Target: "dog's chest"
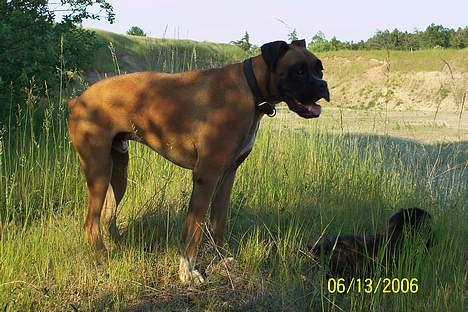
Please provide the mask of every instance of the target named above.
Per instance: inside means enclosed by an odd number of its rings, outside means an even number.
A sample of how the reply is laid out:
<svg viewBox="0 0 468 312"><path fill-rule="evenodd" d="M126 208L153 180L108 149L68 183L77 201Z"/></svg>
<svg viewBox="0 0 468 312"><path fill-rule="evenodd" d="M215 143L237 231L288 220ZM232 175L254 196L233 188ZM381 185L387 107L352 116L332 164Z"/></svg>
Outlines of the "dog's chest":
<svg viewBox="0 0 468 312"><path fill-rule="evenodd" d="M248 134L244 139L241 145L239 150L238 157L240 157L247 153L251 151L255 142L256 137L258 130L260 122L260 120L256 120L250 129L249 133Z"/></svg>

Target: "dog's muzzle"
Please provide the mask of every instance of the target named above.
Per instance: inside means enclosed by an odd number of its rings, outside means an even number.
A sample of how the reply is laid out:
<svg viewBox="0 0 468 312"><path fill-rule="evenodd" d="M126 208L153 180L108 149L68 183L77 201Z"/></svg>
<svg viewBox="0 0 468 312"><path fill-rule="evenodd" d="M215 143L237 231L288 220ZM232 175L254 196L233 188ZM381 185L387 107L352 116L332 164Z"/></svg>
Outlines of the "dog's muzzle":
<svg viewBox="0 0 468 312"><path fill-rule="evenodd" d="M321 112L321 107L319 104L315 103L321 99L325 99L328 103L330 100L330 96L326 80L320 79L316 79L315 82L316 83L315 87L317 90L317 96L307 101L298 99L293 96L286 96L286 102L289 108L300 116L304 118L316 118L320 116Z"/></svg>

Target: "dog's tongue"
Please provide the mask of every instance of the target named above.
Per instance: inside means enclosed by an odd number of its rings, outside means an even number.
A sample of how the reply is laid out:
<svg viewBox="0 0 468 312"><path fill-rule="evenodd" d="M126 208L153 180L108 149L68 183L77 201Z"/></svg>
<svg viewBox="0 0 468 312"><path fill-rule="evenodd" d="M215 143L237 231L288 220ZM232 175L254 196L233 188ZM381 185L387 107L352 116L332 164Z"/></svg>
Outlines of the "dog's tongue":
<svg viewBox="0 0 468 312"><path fill-rule="evenodd" d="M321 106L317 104L313 103L305 106L307 110L315 115L320 115L321 111Z"/></svg>

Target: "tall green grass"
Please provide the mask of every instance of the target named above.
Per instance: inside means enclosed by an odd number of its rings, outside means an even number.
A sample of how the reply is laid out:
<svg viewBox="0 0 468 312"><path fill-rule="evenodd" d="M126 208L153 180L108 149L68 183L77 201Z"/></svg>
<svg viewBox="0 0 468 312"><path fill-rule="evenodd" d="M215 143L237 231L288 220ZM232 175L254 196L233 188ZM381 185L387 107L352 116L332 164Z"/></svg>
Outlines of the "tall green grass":
<svg viewBox="0 0 468 312"><path fill-rule="evenodd" d="M203 69L221 66L236 61L241 61L247 57L247 53L235 45L207 42L200 42L188 40L127 36L95 29L101 48L96 51L95 61L90 69L105 72L110 72L114 71L114 64L109 56L108 46L111 42L115 49L119 62L125 71L135 71L148 70L168 72L178 72L196 69Z"/></svg>
<svg viewBox="0 0 468 312"><path fill-rule="evenodd" d="M82 237L82 224L86 195L77 160L65 133L63 102L51 101L46 103L40 124L29 117L11 120L10 128L3 131L1 161L2 193L0 256L0 302L6 311L34 309L51 310L75 309L88 310L163 307L168 310L212 308L294 310L363 310L439 310L462 311L464 296L464 255L467 236L465 223L467 198L466 165L450 172L445 169L460 163L455 153L464 153L456 144L444 153L438 153L440 146L424 146L387 137L328 133L326 123L294 120L297 127L291 128L292 115L283 111L277 118L264 120L254 151L239 172L232 199L231 219L226 248L219 251L226 256L234 256L238 261L228 275L224 266L216 266L216 253L209 242L201 251L201 267L208 267L207 284L196 291L188 290L177 282L177 255L182 225L190 189L190 173L172 165L141 145L131 144L129 187L119 212L120 227L124 234L123 244L105 259L96 258L88 249ZM419 206L433 213L437 239L430 254L418 254L408 249L408 259L390 277L416 277L420 282L420 294L367 295L360 294L336 295L326 293L326 282L318 264L307 252L306 245L314 242L326 227L325 235L373 232L398 207ZM433 179L436 171L445 179Z"/></svg>
<svg viewBox="0 0 468 312"><path fill-rule="evenodd" d="M121 310L262 310L405 311L463 311L466 280L465 264L468 193L467 142L425 144L374 134L357 134L332 131L335 126L326 119L304 120L282 109L276 118L264 119L253 152L239 170L232 197L232 206L226 247L218 249L206 238L198 262L207 275L207 283L194 289L179 284L177 275L181 230L191 190L190 172L176 167L142 145L131 142L128 191L117 213L124 241L105 257L98 257L91 252L83 238L83 220L86 202L85 186L76 155L71 146L66 131L66 105L63 98L49 99L46 94L38 96L31 93L27 105L3 124L0 139L0 308L6 311ZM420 291L416 294L369 295L355 292L345 295L337 295L327 292L325 273L306 248L322 235L373 233L395 209L418 206L432 212L436 237L431 253L420 253L417 248L408 247L400 264L388 277L419 278ZM219 253L224 257L233 256L238 262L220 263Z"/></svg>
<svg viewBox="0 0 468 312"><path fill-rule="evenodd" d="M76 158L70 146L66 128L66 103L58 99L50 99L47 95L42 99L31 92L28 95L25 105L18 105L16 109L13 107L14 103L10 103L10 112L17 111L16 116L11 114L5 123L0 125L2 127L0 139L0 189L2 195L0 199L0 218L1 222L29 225L29 221L43 216L46 211L60 211L71 209L71 198L76 196L77 190L73 188L78 184L79 178L75 173L77 169Z"/></svg>

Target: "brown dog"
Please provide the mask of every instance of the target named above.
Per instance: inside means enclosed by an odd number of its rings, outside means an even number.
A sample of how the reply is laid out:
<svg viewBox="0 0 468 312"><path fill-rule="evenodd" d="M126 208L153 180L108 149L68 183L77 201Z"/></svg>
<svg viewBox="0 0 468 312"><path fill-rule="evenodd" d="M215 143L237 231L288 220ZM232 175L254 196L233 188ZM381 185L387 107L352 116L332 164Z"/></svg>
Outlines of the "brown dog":
<svg viewBox="0 0 468 312"><path fill-rule="evenodd" d="M173 74L146 72L118 76L101 81L91 86L80 96L69 101L70 114L68 127L72 143L78 152L88 187L88 211L85 224L85 231L89 243L98 250L105 248L101 237L100 218L113 239L119 236L115 218L116 209L126 190L128 155L128 140L136 140L145 144L170 161L193 172L193 188L183 234L186 254L181 258L179 275L183 282L203 282L203 278L194 268L197 251L201 237L201 225L211 203L210 223L216 243L222 244L228 213L229 200L236 170L251 151L261 117L274 112L274 105L282 101L286 102L290 109L305 118L319 117L321 108L315 102L322 98L329 100L329 92L322 73L322 63L306 49L304 40L298 40L288 44L282 41L271 42L261 47L262 55L247 60L242 64L234 64L218 69Z"/></svg>
<svg viewBox="0 0 468 312"><path fill-rule="evenodd" d="M378 261L378 256L384 256L382 263L388 265L398 263L399 254L403 248L405 235L404 234L414 235L418 232L424 235L425 244L424 248L428 249L432 243L431 216L427 211L419 208L408 208L406 209L401 209L392 215L382 229L374 235L363 236L351 235L345 235L333 238L325 238L321 240L311 248L311 252L317 257L324 256L324 260L328 259L329 270L328 271L331 275L336 277L361 275L364 276L369 273Z"/></svg>

